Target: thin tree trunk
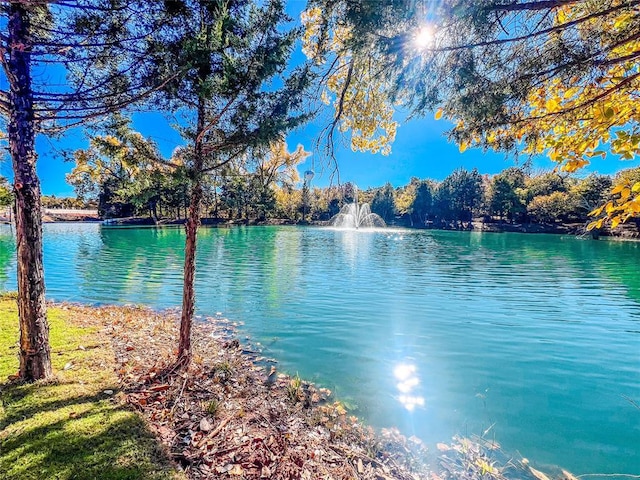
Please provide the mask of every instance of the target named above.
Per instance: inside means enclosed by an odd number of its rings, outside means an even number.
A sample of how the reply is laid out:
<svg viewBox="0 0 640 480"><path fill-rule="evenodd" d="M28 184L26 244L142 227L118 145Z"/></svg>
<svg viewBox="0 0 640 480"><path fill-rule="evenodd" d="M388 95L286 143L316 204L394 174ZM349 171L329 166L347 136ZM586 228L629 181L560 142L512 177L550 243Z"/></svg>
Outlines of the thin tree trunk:
<svg viewBox="0 0 640 480"><path fill-rule="evenodd" d="M33 101L31 86L30 59L31 44L28 14L24 4L11 3L8 30L9 59L8 64L10 115L8 127L9 145L14 171L14 189L16 206L15 223L16 227L18 306L20 329L20 361L19 374L22 379L29 381L52 377L49 340L49 328L46 316L45 289L42 247L42 228L40 184L36 171L36 162Z"/></svg>
<svg viewBox="0 0 640 480"><path fill-rule="evenodd" d="M197 239L197 232L201 219L201 204L203 195L202 182L202 169L203 165L202 148L203 140L201 134L204 130L205 120L205 100L201 98L198 105L197 132L194 148L195 155L193 168L194 172L194 182L191 193L190 204L187 219L185 226L186 233L185 257L183 287L183 297L177 365L182 368L186 368L191 360L191 333L195 304L195 298L194 281L196 265L195 264Z"/></svg>
<svg viewBox="0 0 640 480"><path fill-rule="evenodd" d="M214 179L214 186L213 190L214 198L214 206L213 204L215 218L219 218L218 202L217 185L217 176L215 176Z"/></svg>

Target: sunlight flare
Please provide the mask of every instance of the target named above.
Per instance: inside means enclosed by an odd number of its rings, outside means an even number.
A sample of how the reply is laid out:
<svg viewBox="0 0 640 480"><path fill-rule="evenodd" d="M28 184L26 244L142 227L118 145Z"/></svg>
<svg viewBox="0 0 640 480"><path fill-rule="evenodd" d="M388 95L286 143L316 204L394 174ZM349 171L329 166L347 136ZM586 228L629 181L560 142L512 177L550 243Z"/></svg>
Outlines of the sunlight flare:
<svg viewBox="0 0 640 480"><path fill-rule="evenodd" d="M414 36L413 41L414 45L419 49L424 49L428 48L432 46L435 38L435 28L431 25L423 25Z"/></svg>

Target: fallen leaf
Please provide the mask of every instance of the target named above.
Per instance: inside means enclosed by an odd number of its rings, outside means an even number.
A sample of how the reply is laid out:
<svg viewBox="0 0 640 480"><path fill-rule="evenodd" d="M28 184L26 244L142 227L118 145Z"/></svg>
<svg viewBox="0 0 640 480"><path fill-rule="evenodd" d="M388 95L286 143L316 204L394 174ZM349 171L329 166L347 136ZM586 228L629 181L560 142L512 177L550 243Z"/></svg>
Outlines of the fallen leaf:
<svg viewBox="0 0 640 480"><path fill-rule="evenodd" d="M534 476L540 480L550 480L548 476L542 472L537 470L530 466L529 467L529 468L531 472Z"/></svg>
<svg viewBox="0 0 640 480"><path fill-rule="evenodd" d="M364 472L364 468L362 460L359 458L357 461L357 469L359 474L365 473Z"/></svg>
<svg viewBox="0 0 640 480"><path fill-rule="evenodd" d="M566 470L562 469L561 472L562 470L563 479L566 480L579 480L574 475Z"/></svg>
<svg viewBox="0 0 640 480"><path fill-rule="evenodd" d="M237 464L235 464L232 469L227 473L231 474L229 475L242 476L244 472L241 466Z"/></svg>
<svg viewBox="0 0 640 480"><path fill-rule="evenodd" d="M170 385L166 384L162 384L164 385L157 385L150 388L149 390L153 392L158 392L168 390L170 387Z"/></svg>
<svg viewBox="0 0 640 480"><path fill-rule="evenodd" d="M68 362L68 364L67 362L63 368L64 371L68 370L72 368L73 364L72 362Z"/></svg>
<svg viewBox="0 0 640 480"><path fill-rule="evenodd" d="M200 430L204 432L208 432L212 430L213 426L211 422L205 417L203 417L200 422L199 426Z"/></svg>
<svg viewBox="0 0 640 480"><path fill-rule="evenodd" d="M102 392L108 395L113 395L114 393L114 391L109 389L107 390L105 390Z"/></svg>

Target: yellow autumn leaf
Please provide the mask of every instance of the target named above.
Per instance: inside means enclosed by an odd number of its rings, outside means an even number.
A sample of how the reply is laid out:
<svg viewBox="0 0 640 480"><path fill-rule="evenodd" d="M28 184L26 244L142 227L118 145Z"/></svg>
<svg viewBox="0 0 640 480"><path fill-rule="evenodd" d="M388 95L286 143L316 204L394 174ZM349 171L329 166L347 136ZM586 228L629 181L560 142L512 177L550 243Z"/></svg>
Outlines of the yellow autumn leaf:
<svg viewBox="0 0 640 480"><path fill-rule="evenodd" d="M625 186L621 184L613 187L611 191L611 194L616 194L621 192Z"/></svg>
<svg viewBox="0 0 640 480"><path fill-rule="evenodd" d="M613 229L617 227L620 223L621 220L619 216L616 216L611 219L611 228Z"/></svg>
<svg viewBox="0 0 640 480"><path fill-rule="evenodd" d="M335 410L338 414L339 415L344 415L348 412L347 411L342 404L338 403L336 406Z"/></svg>
<svg viewBox="0 0 640 480"><path fill-rule="evenodd" d="M607 214L610 215L615 209L614 203L610 201L606 203L606 204L604 207Z"/></svg>
<svg viewBox="0 0 640 480"><path fill-rule="evenodd" d="M434 116L435 120L440 120L442 118L443 114L443 109L441 108L437 110Z"/></svg>
<svg viewBox="0 0 640 480"><path fill-rule="evenodd" d="M574 87L575 88L570 88L565 91L564 94L564 99L568 99L574 96L579 90L578 88Z"/></svg>
<svg viewBox="0 0 640 480"><path fill-rule="evenodd" d="M460 153L464 153L468 147L468 143L465 141L464 141L460 143L459 148Z"/></svg>
<svg viewBox="0 0 640 480"><path fill-rule="evenodd" d="M597 216L601 214L604 208L604 205L603 205L591 211L588 215L591 216Z"/></svg>
<svg viewBox="0 0 640 480"><path fill-rule="evenodd" d="M545 104L545 108L550 112L554 112L558 109L559 105L559 104L556 99L552 98L548 100L547 100Z"/></svg>

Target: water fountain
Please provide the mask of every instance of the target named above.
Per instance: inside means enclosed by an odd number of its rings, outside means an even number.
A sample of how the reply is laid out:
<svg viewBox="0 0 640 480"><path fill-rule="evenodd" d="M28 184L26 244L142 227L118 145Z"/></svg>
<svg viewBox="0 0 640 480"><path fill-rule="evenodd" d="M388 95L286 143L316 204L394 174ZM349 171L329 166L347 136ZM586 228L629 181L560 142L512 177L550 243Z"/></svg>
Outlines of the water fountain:
<svg viewBox="0 0 640 480"><path fill-rule="evenodd" d="M356 200L352 203L344 205L338 214L331 218L329 224L333 227L343 229L376 228L383 228L387 225L380 216L372 212L368 203L358 204L357 197L357 188L354 196Z"/></svg>

